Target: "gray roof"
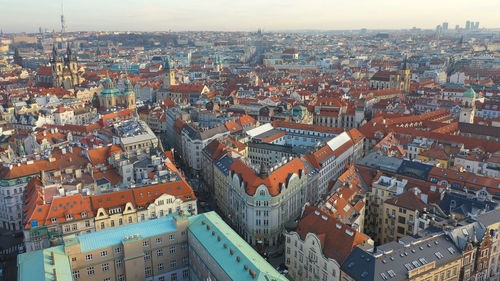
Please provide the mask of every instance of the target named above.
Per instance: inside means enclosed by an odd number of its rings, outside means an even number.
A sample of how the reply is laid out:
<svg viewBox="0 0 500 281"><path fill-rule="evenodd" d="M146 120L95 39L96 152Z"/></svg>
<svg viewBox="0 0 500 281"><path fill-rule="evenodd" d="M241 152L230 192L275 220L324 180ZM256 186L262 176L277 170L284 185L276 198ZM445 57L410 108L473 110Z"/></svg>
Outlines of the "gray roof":
<svg viewBox="0 0 500 281"><path fill-rule="evenodd" d="M465 225L456 227L447 233L452 239L455 244L462 252L466 247L469 240L473 242L482 241L483 238L486 232L486 228L481 223L477 222L472 222Z"/></svg>
<svg viewBox="0 0 500 281"><path fill-rule="evenodd" d="M395 281L404 279L408 279L409 272L426 264L436 261L436 268L453 260L462 258L460 252L449 237L443 233L439 233L432 236L417 239L409 237L401 239L399 243L393 242L379 246L377 253L369 253L359 248L354 249L342 266L342 270L358 281Z"/></svg>
<svg viewBox="0 0 500 281"><path fill-rule="evenodd" d="M366 166L372 168L378 169L389 172L394 172L395 174L401 165L402 165L403 161L402 159L391 157L380 155L374 152L372 152L358 162L359 165Z"/></svg>
<svg viewBox="0 0 500 281"><path fill-rule="evenodd" d="M187 124L184 128L184 129L191 140L195 140L196 139L201 140L205 140L210 138L218 134L222 134L226 133L229 134L229 132L226 128L225 126L218 126L211 128L203 130L200 130L192 127L191 125Z"/></svg>
<svg viewBox="0 0 500 281"><path fill-rule="evenodd" d="M494 210L486 213L480 214L482 215L477 216L477 220L487 227L493 224L495 224L499 222L500 220L500 209L496 209Z"/></svg>

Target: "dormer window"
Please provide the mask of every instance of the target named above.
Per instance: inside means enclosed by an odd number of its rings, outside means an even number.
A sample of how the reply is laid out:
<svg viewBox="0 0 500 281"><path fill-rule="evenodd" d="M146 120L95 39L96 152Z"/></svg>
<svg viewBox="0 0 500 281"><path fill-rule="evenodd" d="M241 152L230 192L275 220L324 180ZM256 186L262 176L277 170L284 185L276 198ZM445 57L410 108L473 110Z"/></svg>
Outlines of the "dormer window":
<svg viewBox="0 0 500 281"><path fill-rule="evenodd" d="M51 223L57 223L57 219L58 218L55 217L51 218Z"/></svg>
<svg viewBox="0 0 500 281"><path fill-rule="evenodd" d="M85 211L84 210L81 214L82 218L86 218L87 216L87 212Z"/></svg>
<svg viewBox="0 0 500 281"><path fill-rule="evenodd" d="M66 216L66 220L69 220L67 221L72 220L73 220L73 215L69 214L67 215Z"/></svg>
<svg viewBox="0 0 500 281"><path fill-rule="evenodd" d="M109 214L111 214L109 215L119 213L121 212L121 208L119 207L117 208L113 208L109 210Z"/></svg>

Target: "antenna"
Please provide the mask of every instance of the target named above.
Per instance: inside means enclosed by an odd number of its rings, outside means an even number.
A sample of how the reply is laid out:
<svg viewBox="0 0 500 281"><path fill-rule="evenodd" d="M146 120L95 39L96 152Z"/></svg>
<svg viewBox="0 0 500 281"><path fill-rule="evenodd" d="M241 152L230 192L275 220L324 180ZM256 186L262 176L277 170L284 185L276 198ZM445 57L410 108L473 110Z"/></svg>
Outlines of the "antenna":
<svg viewBox="0 0 500 281"><path fill-rule="evenodd" d="M61 2L61 20L60 18L61 22L61 33L64 34L65 32L66 26L64 16L64 11L63 0Z"/></svg>

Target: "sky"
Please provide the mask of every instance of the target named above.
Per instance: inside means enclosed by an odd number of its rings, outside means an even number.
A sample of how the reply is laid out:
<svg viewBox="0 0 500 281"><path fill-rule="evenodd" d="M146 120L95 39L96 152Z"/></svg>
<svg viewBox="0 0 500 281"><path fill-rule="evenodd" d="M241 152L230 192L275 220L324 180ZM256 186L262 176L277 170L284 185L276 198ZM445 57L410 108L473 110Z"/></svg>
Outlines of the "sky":
<svg viewBox="0 0 500 281"><path fill-rule="evenodd" d="M464 26L466 20L479 21L481 27L500 28L500 0L341 0L157 0L64 0L64 13L68 31L198 31L202 30L225 31L254 31L261 27L264 31L309 29L328 30L340 30L365 28L372 29L396 29L418 27L432 30L439 24L446 21L452 29L457 25ZM39 28L60 31L61 0L0 0L0 28L5 32L37 32Z"/></svg>

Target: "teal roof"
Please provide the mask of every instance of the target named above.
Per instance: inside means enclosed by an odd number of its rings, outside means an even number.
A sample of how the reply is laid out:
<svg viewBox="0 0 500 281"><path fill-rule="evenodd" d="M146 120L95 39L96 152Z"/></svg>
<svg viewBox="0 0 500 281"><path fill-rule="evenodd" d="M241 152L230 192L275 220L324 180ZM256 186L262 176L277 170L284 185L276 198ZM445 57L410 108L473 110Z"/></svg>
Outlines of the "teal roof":
<svg viewBox="0 0 500 281"><path fill-rule="evenodd" d="M117 96L121 95L121 93L118 89L112 88L106 88L102 90L100 94L102 96L109 97L113 96Z"/></svg>
<svg viewBox="0 0 500 281"><path fill-rule="evenodd" d="M469 88L465 93L464 91L463 97L474 98L475 98L476 94L474 90L471 88Z"/></svg>
<svg viewBox="0 0 500 281"><path fill-rule="evenodd" d="M17 260L18 266L18 281L30 281L34 280L45 281L51 281L55 280L54 275L54 268L56 271L57 281L73 281L72 273L68 257L65 255L64 246L55 246L47 249L24 253L19 255ZM51 253L54 252L54 266L52 263Z"/></svg>
<svg viewBox="0 0 500 281"><path fill-rule="evenodd" d="M70 239L65 239L65 244L67 240L70 243L71 238L79 240L82 254L83 253L111 246L121 244L123 239L127 236L138 235L143 238L146 238L177 231L177 228L174 220L175 212L174 214L156 219L123 226L78 236L68 237Z"/></svg>
<svg viewBox="0 0 500 281"><path fill-rule="evenodd" d="M214 211L190 217L188 230L200 243L228 276L233 280L243 281L268 280L275 280L280 281L289 280L280 274L264 259L245 241L221 219ZM250 268L257 274L254 280L249 273ZM230 249L234 249L234 254L230 255ZM248 270L244 270L244 265L248 265ZM236 261L236 257L240 257L240 262ZM211 235L213 230L216 235ZM218 236L222 238L218 242ZM227 244L227 248L224 248L224 244ZM211 226L209 231L207 225Z"/></svg>

